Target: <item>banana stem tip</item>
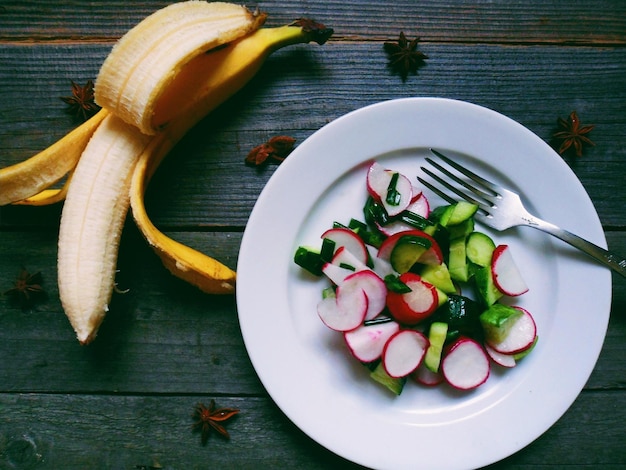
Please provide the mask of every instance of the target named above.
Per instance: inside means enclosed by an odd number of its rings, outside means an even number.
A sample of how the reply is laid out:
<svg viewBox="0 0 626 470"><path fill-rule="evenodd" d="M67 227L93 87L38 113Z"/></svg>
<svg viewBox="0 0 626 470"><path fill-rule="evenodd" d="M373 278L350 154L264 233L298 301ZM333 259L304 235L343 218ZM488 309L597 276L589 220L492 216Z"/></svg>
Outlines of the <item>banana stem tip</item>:
<svg viewBox="0 0 626 470"><path fill-rule="evenodd" d="M299 18L292 23L292 26L297 26L301 27L304 32L309 34L311 38L311 41L313 41L320 45L324 44L332 35L335 31L331 28L328 28L323 24L307 18Z"/></svg>

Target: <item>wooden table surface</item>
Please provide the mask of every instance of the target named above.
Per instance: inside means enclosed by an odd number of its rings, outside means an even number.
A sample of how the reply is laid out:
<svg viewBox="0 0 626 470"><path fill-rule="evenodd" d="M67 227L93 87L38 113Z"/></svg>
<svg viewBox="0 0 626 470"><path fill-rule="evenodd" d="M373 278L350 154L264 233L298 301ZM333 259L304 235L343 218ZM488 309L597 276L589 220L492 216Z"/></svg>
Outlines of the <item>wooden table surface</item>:
<svg viewBox="0 0 626 470"><path fill-rule="evenodd" d="M248 150L276 135L291 135L300 143L325 124L350 111L375 102L410 96L434 96L461 99L491 108L514 119L549 142L558 118L576 110L583 124L596 124L590 136L597 145L586 148L583 157L564 156L596 206L610 249L626 254L626 3L621 0L477 1L452 0L375 2L364 0L292 1L268 0L259 4L269 15L267 26L283 25L304 15L335 29L329 43L294 46L275 53L246 88L195 127L166 159L149 188L146 205L153 220L165 233L236 268L241 238L257 196L276 168L275 164L259 170L243 165ZM168 274L130 221L125 227L120 248L118 284L130 292L116 295L96 342L81 348L61 308L56 282L56 244L61 204L47 207L4 206L0 208L0 292L10 289L21 268L42 273L47 297L24 309L6 296L0 297L0 469L171 468L358 468L310 439L277 408L256 376L241 338L234 296L207 296ZM84 83L95 76L117 38L143 18L169 1L123 1L3 0L0 4L0 168L24 160L56 141L76 126L59 97L70 95L70 82ZM626 280L614 274L610 325L600 358L584 389L566 414L535 442L490 468L626 468ZM228 424L230 442L212 434L206 447L191 430L193 407L214 398L219 406L238 407L242 412ZM383 42L396 39L402 30L410 38L421 37L419 49L428 56L426 65L404 82L387 68ZM311 403L324 419L324 403ZM577 344L563 354L576 354Z"/></svg>

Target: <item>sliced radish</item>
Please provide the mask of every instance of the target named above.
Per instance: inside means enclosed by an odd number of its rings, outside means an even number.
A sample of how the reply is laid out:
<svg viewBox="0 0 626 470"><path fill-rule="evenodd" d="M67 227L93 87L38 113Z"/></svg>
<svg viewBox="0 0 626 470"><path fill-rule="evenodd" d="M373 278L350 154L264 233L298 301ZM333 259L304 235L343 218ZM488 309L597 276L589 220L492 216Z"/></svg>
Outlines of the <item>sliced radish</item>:
<svg viewBox="0 0 626 470"><path fill-rule="evenodd" d="M370 270L363 270L349 275L345 278L342 286L351 283L364 291L368 301L368 308L364 320L370 320L374 318L382 312L386 305L387 288L383 280L377 274Z"/></svg>
<svg viewBox="0 0 626 470"><path fill-rule="evenodd" d="M367 363L377 360L381 357L384 347L390 337L399 331L400 327L398 323L394 321L367 325L362 325L351 331L344 333L344 338L351 353L360 361Z"/></svg>
<svg viewBox="0 0 626 470"><path fill-rule="evenodd" d="M405 176L397 172L386 169L375 161L370 167L367 174L367 188L369 193L376 201L381 203L390 217L399 214L406 209L411 202L413 194L413 187L409 179ZM394 196L390 195L390 190L394 190Z"/></svg>
<svg viewBox="0 0 626 470"><path fill-rule="evenodd" d="M362 239L353 231L347 228L341 227L337 227L328 230L323 233L321 237L323 239L331 239L335 244L335 252L341 247L344 247L358 259L363 263L367 263L368 253L366 246Z"/></svg>
<svg viewBox="0 0 626 470"><path fill-rule="evenodd" d="M412 290L410 292L402 293L389 291L387 295L387 306L392 315L398 322L409 325L414 325L425 319L433 313L445 300L445 294L429 283L423 281L419 275L414 273L409 272L402 275L398 278Z"/></svg>
<svg viewBox="0 0 626 470"><path fill-rule="evenodd" d="M491 347L486 343L484 345L485 350L490 358L497 364L503 367L511 368L516 366L516 360L513 354L505 354L498 352Z"/></svg>
<svg viewBox="0 0 626 470"><path fill-rule="evenodd" d="M506 354L517 354L524 351L529 348L534 344L536 336L536 324L530 312L520 307L516 306L514 308L522 312L522 315L515 319L513 324L509 330L507 335L500 341L496 343L489 341L489 346L499 353Z"/></svg>
<svg viewBox="0 0 626 470"><path fill-rule="evenodd" d="M405 210L427 219L430 213L430 207L426 196L416 188L414 188L414 196L412 201ZM378 229L386 236L390 236L396 233L415 229L414 226L401 220L395 220L385 225L376 224Z"/></svg>
<svg viewBox="0 0 626 470"><path fill-rule="evenodd" d="M325 263L322 267L322 272L333 284L338 285L342 284L347 276L354 274L355 271L332 263Z"/></svg>
<svg viewBox="0 0 626 470"><path fill-rule="evenodd" d="M392 336L385 345L382 356L383 365L388 375L394 378L398 378L405 377L415 371L422 361L427 348L429 344L428 340L421 332L413 330L402 330Z"/></svg>
<svg viewBox="0 0 626 470"><path fill-rule="evenodd" d="M358 271L371 270L360 258L355 256L347 247L343 246L336 250L336 251L332 258L331 263L335 265L354 268L353 271L358 272Z"/></svg>
<svg viewBox="0 0 626 470"><path fill-rule="evenodd" d="M490 366L489 359L482 346L474 340L469 338L464 337L458 339L450 348L449 352L445 356L442 362L441 367L442 373L447 382L453 387L462 390L469 390L477 387L482 384L488 379L490 372Z"/></svg>
<svg viewBox="0 0 626 470"><path fill-rule="evenodd" d="M356 283L344 283L336 288L336 297L327 297L323 299L318 303L317 310L319 316L324 324L330 328L337 331L349 331L355 329L363 323L368 307L368 302L366 294L360 286Z"/></svg>
<svg viewBox="0 0 626 470"><path fill-rule="evenodd" d="M513 296L518 296L525 293L529 290L514 260L508 245L500 245L495 248L492 256L491 269L494 283L497 289L506 295Z"/></svg>
<svg viewBox="0 0 626 470"><path fill-rule="evenodd" d="M444 379L441 373L432 371L425 366L424 362L417 368L412 375L414 380L423 385L430 386L435 386L441 383Z"/></svg>

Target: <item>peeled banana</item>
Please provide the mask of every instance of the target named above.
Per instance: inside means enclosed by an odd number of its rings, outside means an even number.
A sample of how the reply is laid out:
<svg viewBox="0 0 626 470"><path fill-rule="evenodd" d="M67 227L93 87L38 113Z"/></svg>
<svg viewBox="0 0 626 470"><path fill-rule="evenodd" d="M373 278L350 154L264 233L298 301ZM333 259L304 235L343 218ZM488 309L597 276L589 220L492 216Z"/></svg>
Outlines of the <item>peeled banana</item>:
<svg viewBox="0 0 626 470"><path fill-rule="evenodd" d="M94 339L107 311L113 290L118 246L128 207L132 206L134 220L148 242L173 274L209 293L233 293L235 288L236 273L218 261L165 236L150 222L144 203L145 189L161 161L190 128L249 81L272 52L287 45L314 41L323 44L333 31L310 20L299 20L290 25L273 28L261 28L267 16L230 3L190 0L165 7L145 19L120 39L102 65L95 84L96 101L103 109L94 117L49 148L22 163L0 170L0 205L11 203L39 205L53 203L65 198L59 233L58 254L58 279L61 302L80 343L87 344ZM50 188L64 176L68 178L61 189Z"/></svg>
<svg viewBox="0 0 626 470"><path fill-rule="evenodd" d="M137 160L150 141L150 137L142 133L135 127L123 121L111 113L96 130L84 151L75 169L62 212L58 243L58 286L62 305L81 343L88 343L92 340L106 313L113 290L119 241L129 204L129 191L132 173Z"/></svg>

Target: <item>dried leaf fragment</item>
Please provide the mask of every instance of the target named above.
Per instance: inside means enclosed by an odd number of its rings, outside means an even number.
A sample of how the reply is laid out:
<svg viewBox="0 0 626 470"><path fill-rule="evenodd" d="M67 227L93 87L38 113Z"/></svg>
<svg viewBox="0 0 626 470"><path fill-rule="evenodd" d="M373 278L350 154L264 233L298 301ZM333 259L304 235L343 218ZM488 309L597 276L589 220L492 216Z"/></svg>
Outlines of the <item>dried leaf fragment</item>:
<svg viewBox="0 0 626 470"><path fill-rule="evenodd" d="M272 138L268 141L255 147L250 151L245 160L245 164L252 166L261 166L272 160L280 164L292 151L295 143L295 139L288 136L281 135Z"/></svg>

